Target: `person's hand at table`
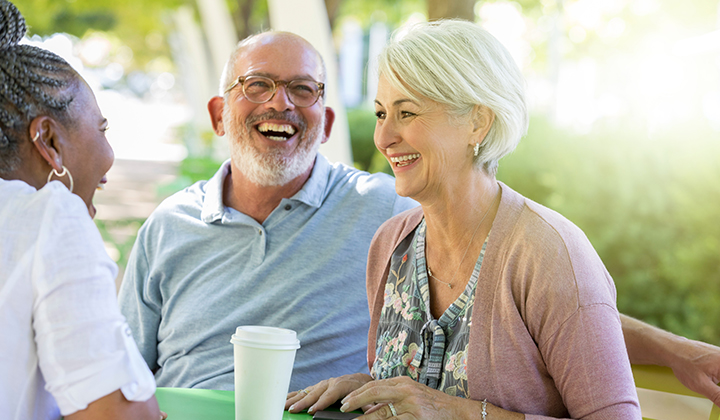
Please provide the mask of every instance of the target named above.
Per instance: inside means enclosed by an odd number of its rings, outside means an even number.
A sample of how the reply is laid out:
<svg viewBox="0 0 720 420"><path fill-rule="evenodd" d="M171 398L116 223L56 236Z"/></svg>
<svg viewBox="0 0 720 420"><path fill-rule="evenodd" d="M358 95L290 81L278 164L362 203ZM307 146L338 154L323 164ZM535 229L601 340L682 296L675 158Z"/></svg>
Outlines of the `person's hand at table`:
<svg viewBox="0 0 720 420"><path fill-rule="evenodd" d="M720 380L720 348L703 342L692 340L686 340L683 351L675 354L676 359L669 361L669 365L680 382L688 388L703 395L712 400L714 404L720 406L720 388L717 384Z"/></svg>
<svg viewBox="0 0 720 420"><path fill-rule="evenodd" d="M357 373L324 380L315 385L309 387L298 391L289 393L286 400L285 409L292 413L297 413L307 409L310 414L319 410L323 410L351 392L361 387L367 383L373 381L372 377L366 374Z"/></svg>
<svg viewBox="0 0 720 420"><path fill-rule="evenodd" d="M389 418L435 420L477 419L484 408L488 419L499 420L516 420L524 419L524 414L515 413L499 408L489 403L452 396L418 383L408 377L404 376L389 379L372 381L347 395L342 401L343 405L341 411L348 412L364 407L373 406L356 420L384 420Z"/></svg>
<svg viewBox="0 0 720 420"><path fill-rule="evenodd" d="M620 314L629 359L632 364L640 364L657 365L670 367L675 375L682 384L688 388L707 397L716 405L720 407L720 388L717 384L720 379L720 347L676 335L626 315Z"/></svg>

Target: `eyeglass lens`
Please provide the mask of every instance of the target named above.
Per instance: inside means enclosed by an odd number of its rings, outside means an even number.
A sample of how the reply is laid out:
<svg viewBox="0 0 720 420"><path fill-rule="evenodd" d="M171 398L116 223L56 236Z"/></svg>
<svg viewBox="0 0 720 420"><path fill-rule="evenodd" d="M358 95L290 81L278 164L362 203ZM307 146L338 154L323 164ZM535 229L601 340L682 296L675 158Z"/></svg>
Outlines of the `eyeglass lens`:
<svg viewBox="0 0 720 420"><path fill-rule="evenodd" d="M304 107L313 105L318 99L320 92L320 88L316 82L309 80L294 80L287 82L280 81L276 82L271 79L260 76L248 76L243 83L243 91L248 100L255 103L264 103L270 101L277 89L278 85L284 84L286 88L286 92L291 102L297 106Z"/></svg>

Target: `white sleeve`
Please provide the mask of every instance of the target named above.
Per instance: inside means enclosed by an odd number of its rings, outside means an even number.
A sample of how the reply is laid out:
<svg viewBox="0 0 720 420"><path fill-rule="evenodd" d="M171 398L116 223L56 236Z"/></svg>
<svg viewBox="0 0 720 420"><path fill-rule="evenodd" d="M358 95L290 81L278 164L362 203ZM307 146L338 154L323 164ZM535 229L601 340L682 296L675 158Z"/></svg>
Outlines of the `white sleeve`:
<svg viewBox="0 0 720 420"><path fill-rule="evenodd" d="M32 273L34 291L33 326L38 351L39 365L46 382L46 389L54 396L63 415L67 415L86 408L89 403L120 389L129 401L143 401L148 399L155 393L155 381L134 343L130 329L119 311L115 290L116 265L106 254L100 235L80 198L63 196L64 200L52 200L45 213L39 238Z"/></svg>

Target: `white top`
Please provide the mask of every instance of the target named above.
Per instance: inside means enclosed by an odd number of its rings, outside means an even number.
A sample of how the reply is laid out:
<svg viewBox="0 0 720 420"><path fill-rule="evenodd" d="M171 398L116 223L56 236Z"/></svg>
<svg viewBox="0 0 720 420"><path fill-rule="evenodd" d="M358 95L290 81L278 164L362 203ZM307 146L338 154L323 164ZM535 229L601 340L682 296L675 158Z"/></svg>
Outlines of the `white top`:
<svg viewBox="0 0 720 420"><path fill-rule="evenodd" d="M144 401L152 397L155 391L154 378L140 355L124 317L118 311L114 281L118 268L105 252L101 238L81 199L68 191L64 185L55 181L38 190L21 181L6 181L0 178L0 420L56 419L86 408L89 403L120 389L129 401Z"/></svg>

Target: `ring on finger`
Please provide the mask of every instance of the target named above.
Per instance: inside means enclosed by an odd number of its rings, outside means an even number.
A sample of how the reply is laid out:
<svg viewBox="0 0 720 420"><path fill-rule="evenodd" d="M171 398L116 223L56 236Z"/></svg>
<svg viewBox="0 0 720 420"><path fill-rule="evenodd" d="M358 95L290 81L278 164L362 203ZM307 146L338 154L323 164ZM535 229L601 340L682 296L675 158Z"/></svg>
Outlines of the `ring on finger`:
<svg viewBox="0 0 720 420"><path fill-rule="evenodd" d="M388 408L389 406L392 416L393 417L397 417L397 413L396 409L392 403L388 403Z"/></svg>
<svg viewBox="0 0 720 420"><path fill-rule="evenodd" d="M309 393L310 392L306 389L302 389L298 391L299 395L301 393L305 395L308 395Z"/></svg>

